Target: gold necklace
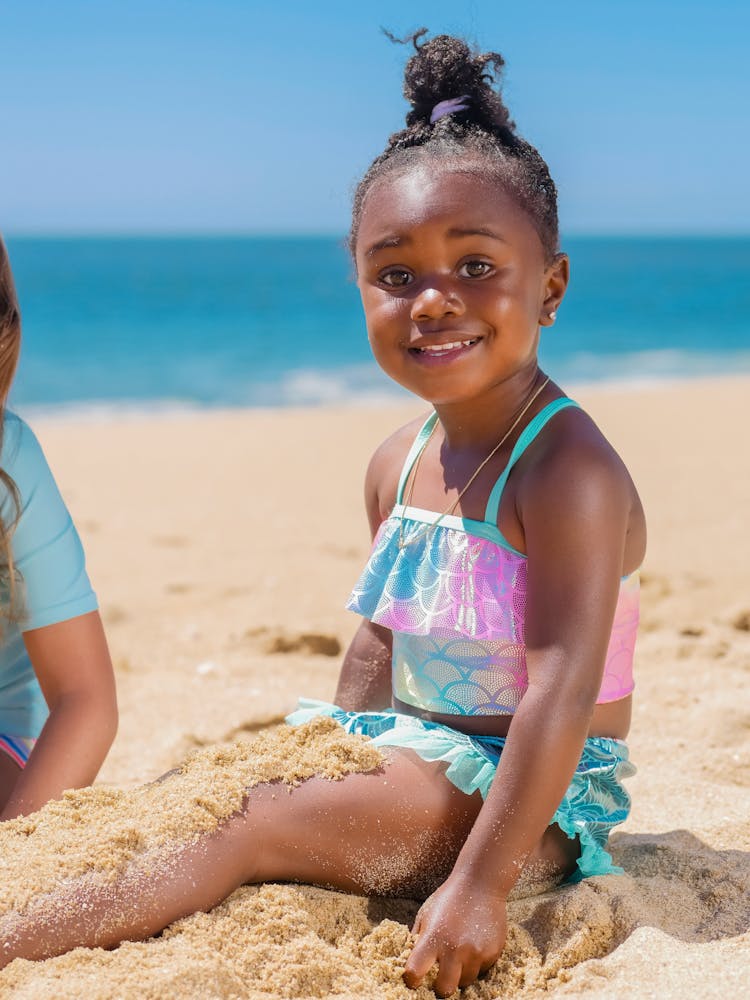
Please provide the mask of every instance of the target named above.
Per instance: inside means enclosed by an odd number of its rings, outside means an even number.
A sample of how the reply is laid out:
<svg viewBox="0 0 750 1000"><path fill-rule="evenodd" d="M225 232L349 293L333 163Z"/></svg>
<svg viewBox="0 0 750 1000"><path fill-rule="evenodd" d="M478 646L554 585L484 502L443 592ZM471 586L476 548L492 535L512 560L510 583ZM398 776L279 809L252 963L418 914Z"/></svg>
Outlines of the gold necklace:
<svg viewBox="0 0 750 1000"><path fill-rule="evenodd" d="M410 507L416 478L422 456L425 451L434 431L439 421L435 421L425 442L417 457L412 471L407 498L402 507L400 518L398 547L401 549L417 541L436 528L445 517L453 513L458 506L462 498L483 469L499 450L519 424L525 414L550 381L548 376L544 381L529 397L520 410L508 429L497 444L480 464L456 498L437 518L434 522L424 528L413 533L405 540L403 535L405 510Z"/></svg>

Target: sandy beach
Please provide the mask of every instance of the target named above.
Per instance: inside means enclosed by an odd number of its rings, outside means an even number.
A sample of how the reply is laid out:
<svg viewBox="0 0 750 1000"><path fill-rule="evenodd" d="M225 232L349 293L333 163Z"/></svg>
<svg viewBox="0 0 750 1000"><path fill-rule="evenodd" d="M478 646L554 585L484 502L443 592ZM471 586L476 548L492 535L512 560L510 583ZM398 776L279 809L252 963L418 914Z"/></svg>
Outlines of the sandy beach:
<svg viewBox="0 0 750 1000"><path fill-rule="evenodd" d="M116 666L121 714L120 732L99 783L122 790L153 779L202 747L251 739L282 720L300 694L331 700L343 651L358 622L342 608L370 548L361 498L364 468L371 451L389 431L424 409L418 403L370 408L213 412L86 421L72 418L33 421L83 539ZM643 569L642 622L637 650L634 722L629 742L638 773L628 785L634 801L632 816L610 843L625 876L607 876L510 904L510 939L502 959L486 979L462 993L473 1000L503 997L680 998L697 991L705 998L740 996L747 990L750 949L750 466L750 377L739 377L640 387L596 387L574 392L624 457L643 498L649 525L649 552ZM211 913L185 918L151 941L125 944L113 952L80 950L39 964L17 960L0 973L0 998L185 998L429 998L430 990L408 991L399 980L409 946L408 926L418 906L411 901L364 899L306 887L268 885L241 889Z"/></svg>

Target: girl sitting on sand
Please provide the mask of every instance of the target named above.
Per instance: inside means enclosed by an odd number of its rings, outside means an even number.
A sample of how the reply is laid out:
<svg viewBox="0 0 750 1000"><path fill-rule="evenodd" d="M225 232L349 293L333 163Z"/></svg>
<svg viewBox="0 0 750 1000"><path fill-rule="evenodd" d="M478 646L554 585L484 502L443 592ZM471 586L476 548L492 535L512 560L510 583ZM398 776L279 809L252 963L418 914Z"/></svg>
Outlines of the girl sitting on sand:
<svg viewBox="0 0 750 1000"><path fill-rule="evenodd" d="M20 315L6 248L0 238L0 592L0 821L32 812L67 788L88 785L94 780L114 738L118 721L113 672L95 597L86 574L82 545L34 434L24 422L4 408L16 367L20 346Z"/></svg>
<svg viewBox="0 0 750 1000"><path fill-rule="evenodd" d="M568 282L568 258L558 250L556 191L540 153L519 136L491 80L503 64L499 54L474 55L461 40L443 35L419 45L406 68L407 123L371 166L355 193L351 245L373 353L384 372L433 406L428 418L400 428L377 449L368 468L365 491L374 549L348 605L364 619L344 660L335 705L308 702L289 719L295 725L325 713L382 750L384 765L331 782L315 776L284 794L268 780L247 789L242 809L174 854L171 864L130 870L109 885L69 891L86 898L71 921L61 895L15 917L4 956L43 957L81 944L106 946L155 933L181 915L211 907L242 883L293 880L352 892L426 896L413 927L417 938L403 976L415 988L437 962L436 992L443 996L470 983L499 958L506 939L506 898L558 882L616 871L605 848L610 829L628 816L629 800L620 780L632 772L624 739L629 726L638 595L637 571L645 550L644 514L627 470L590 418L538 368L539 328L553 325Z"/></svg>

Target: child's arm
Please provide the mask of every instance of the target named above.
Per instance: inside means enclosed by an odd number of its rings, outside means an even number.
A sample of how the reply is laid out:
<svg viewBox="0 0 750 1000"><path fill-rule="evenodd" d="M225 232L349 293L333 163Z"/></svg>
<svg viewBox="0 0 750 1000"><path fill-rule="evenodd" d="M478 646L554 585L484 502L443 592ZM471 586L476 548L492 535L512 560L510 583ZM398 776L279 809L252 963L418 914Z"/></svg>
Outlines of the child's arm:
<svg viewBox="0 0 750 1000"><path fill-rule="evenodd" d="M574 457L568 452L547 461L547 467L529 476L518 496L526 539L529 566L526 629L528 690L514 716L492 788L448 880L423 906L418 919L419 939L406 966L405 979L410 986L418 986L435 960L441 964L437 985L442 996L467 983L497 959L505 940L505 902L526 860L541 839L568 786L580 756L599 688L616 604L632 502L630 480L618 460L595 448L595 455L581 454L580 447Z"/></svg>
<svg viewBox="0 0 750 1000"><path fill-rule="evenodd" d="M115 735L116 715L113 673L94 594L89 581L80 539L36 437L24 421L6 411L4 418L0 463L15 485L18 506L6 488L0 494L0 513L7 528L12 526L11 545L18 589L16 612L29 660L14 666L26 683L33 669L40 688L29 685L26 726L36 728L45 702L49 714L25 769L21 772L2 813L2 819L35 809L67 787L85 784L93 780ZM15 735L31 735L26 731L15 731Z"/></svg>
<svg viewBox="0 0 750 1000"><path fill-rule="evenodd" d="M35 811L50 799L58 798L64 789L86 786L94 780L113 741L118 726L114 676L99 612L91 612L62 622L24 633L25 645L49 709L49 715L37 742L0 816L4 820Z"/></svg>
<svg viewBox="0 0 750 1000"><path fill-rule="evenodd" d="M350 711L383 710L392 706L392 635L390 630L364 619L355 635L344 658L335 697L336 705ZM393 471L400 468L419 424L415 422L402 428L380 445L370 460L365 478L364 491L365 506L372 539L380 525L395 503L397 482Z"/></svg>
<svg viewBox="0 0 750 1000"><path fill-rule="evenodd" d="M345 710L354 711L382 710L391 707L391 654L392 636L390 630L364 619L348 648L341 669L335 699L336 704Z"/></svg>

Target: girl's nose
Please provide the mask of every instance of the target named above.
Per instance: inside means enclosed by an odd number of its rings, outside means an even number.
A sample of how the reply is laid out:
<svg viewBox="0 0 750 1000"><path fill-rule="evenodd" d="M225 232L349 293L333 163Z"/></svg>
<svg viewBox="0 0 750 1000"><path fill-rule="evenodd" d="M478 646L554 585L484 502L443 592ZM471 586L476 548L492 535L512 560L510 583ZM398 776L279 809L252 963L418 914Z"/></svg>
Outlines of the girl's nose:
<svg viewBox="0 0 750 1000"><path fill-rule="evenodd" d="M441 288L435 281L425 285L415 297L412 304L411 317L413 321L421 321L438 319L448 316L459 316L464 313L465 307L460 297L447 288Z"/></svg>

